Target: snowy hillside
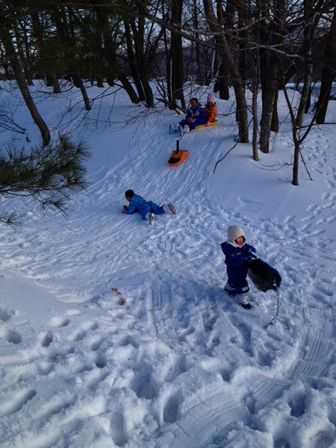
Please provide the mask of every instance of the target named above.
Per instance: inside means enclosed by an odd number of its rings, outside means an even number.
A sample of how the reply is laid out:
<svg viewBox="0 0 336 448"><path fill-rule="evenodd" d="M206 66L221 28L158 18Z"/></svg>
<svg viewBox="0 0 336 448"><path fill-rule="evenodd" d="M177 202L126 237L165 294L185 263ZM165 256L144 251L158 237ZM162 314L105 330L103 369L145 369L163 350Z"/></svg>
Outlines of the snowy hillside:
<svg viewBox="0 0 336 448"><path fill-rule="evenodd" d="M91 112L83 112L79 92L72 90L60 97L44 94L47 88L37 84L35 95L45 120L54 131L73 131L73 135L87 142L91 152L88 168L89 188L72 198L68 220L53 211L44 216L33 201L1 199L2 210L18 209L24 225L14 230L2 224L0 238L0 448L111 448L323 448L336 447L336 371L335 340L336 234L336 198L335 125L314 126L302 149L313 182L301 165L299 187L291 186L292 152L288 111L283 100L279 109L281 125L279 134L272 136L272 153L260 155L260 162L253 162L251 144L238 144L215 169L216 161L234 146L237 130L232 102L218 100L219 124L215 128L187 133L180 146L190 150L190 159L176 170L166 167L170 152L175 148L175 137L168 132L169 123L176 123L181 117L159 105L153 112L130 104L122 92L100 99L102 91L92 87L89 93L95 99ZM226 239L226 229L230 224L240 224L261 257L278 269L282 277L279 319L265 330L278 308L275 292L261 293L250 283L254 306L252 310L243 310L223 294L226 274L220 243ZM130 189L157 203L173 201L178 215L160 215L151 227L137 215L121 215L125 190ZM2 84L0 102L16 110L15 117L27 130L26 135L0 133L2 146L14 137L16 145L38 142L38 135L17 92ZM336 103L331 101L327 122L336 122Z"/></svg>

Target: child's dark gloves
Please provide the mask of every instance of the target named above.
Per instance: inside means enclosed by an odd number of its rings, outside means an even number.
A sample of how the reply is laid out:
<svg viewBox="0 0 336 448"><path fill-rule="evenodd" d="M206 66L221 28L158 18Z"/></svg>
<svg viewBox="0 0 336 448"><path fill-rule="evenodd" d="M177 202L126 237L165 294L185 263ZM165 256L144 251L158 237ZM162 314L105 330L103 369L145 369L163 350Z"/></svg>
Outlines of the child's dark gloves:
<svg viewBox="0 0 336 448"><path fill-rule="evenodd" d="M128 208L126 205L124 205L122 211L122 213L126 213Z"/></svg>
<svg viewBox="0 0 336 448"><path fill-rule="evenodd" d="M250 249L245 249L245 251L243 251L245 256L245 260L248 261L250 261L256 258L257 258L254 252Z"/></svg>

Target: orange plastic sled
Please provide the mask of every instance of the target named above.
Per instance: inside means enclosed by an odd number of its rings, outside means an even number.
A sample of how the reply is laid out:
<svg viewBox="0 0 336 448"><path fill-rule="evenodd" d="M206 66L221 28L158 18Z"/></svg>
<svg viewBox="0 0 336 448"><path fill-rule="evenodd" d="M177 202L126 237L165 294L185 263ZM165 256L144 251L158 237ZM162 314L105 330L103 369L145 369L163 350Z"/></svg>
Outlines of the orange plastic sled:
<svg viewBox="0 0 336 448"><path fill-rule="evenodd" d="M217 119L216 121L213 122L208 125L201 125L197 126L192 130L201 130L213 127L217 125L218 123Z"/></svg>
<svg viewBox="0 0 336 448"><path fill-rule="evenodd" d="M176 150L172 151L170 157L168 161L168 165L171 167L177 167L184 163L188 158L189 156L189 151L184 149L179 149L179 140L177 140L176 143Z"/></svg>

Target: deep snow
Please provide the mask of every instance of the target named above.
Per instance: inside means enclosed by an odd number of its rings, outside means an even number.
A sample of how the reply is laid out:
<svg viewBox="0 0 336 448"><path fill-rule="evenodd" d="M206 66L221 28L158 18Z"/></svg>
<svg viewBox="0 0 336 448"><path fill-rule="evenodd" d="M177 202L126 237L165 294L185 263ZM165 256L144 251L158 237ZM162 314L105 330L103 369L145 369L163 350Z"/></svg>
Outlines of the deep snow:
<svg viewBox="0 0 336 448"><path fill-rule="evenodd" d="M154 111L130 104L122 91L105 90L111 94L101 99L102 90L89 88L94 110L84 113L78 90L72 89L61 96L52 96L42 84L36 83L38 106L55 133L69 131L87 142L92 153L88 165L89 188L73 197L67 219L53 211L44 216L33 201L2 198L2 210L18 209L24 225L14 230L2 224L0 239L1 262L0 293L0 446L13 448L71 447L180 448L317 448L336 447L336 411L335 316L336 250L335 237L336 203L335 125L313 126L302 150L313 182L301 166L299 187L291 185L293 147L288 112L284 100L280 104L281 131L272 137L272 152L253 162L251 144L238 144L213 171L216 163L234 144L237 131L232 103L218 100L219 124L216 128L189 133L180 144L192 153L186 164L175 170L166 167L170 151L175 148L175 137L168 133L169 124L181 118L159 105ZM220 245L230 224L240 224L260 256L278 269L282 276L280 315L275 325L264 328L276 312L276 293L258 293L250 282L255 308L245 312L222 293L226 277ZM174 201L179 213L175 216L161 215L151 227L137 215L121 215L125 190L130 188L156 202ZM1 84L0 101L27 130L26 135L0 133L2 147L14 140L15 144L38 141L38 134L13 84ZM327 122L336 122L336 102L331 102ZM293 104L299 102L293 90Z"/></svg>

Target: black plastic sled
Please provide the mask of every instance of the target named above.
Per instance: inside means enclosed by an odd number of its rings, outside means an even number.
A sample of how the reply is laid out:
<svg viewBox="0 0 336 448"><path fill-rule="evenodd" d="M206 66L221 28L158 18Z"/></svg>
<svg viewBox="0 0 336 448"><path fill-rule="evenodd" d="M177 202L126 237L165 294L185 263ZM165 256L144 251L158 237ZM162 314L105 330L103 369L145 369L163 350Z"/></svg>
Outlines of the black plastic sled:
<svg viewBox="0 0 336 448"><path fill-rule="evenodd" d="M265 292L269 290L273 290L276 291L280 286L282 280L280 275L277 270L273 268L267 263L260 258L256 258L248 262L248 276L252 281L256 288L260 291Z"/></svg>

